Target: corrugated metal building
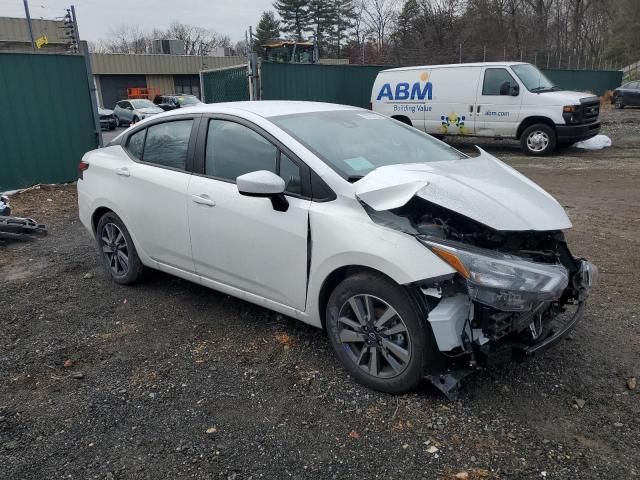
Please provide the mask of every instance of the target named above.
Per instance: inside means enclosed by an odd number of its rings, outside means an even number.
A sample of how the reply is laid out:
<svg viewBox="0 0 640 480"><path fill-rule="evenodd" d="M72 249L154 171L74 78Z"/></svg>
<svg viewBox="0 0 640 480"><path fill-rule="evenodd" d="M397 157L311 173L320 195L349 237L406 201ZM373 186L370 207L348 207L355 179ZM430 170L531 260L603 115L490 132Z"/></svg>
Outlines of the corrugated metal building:
<svg viewBox="0 0 640 480"><path fill-rule="evenodd" d="M113 108L116 102L127 97L127 88L158 88L161 94L180 93L191 94L201 97L199 74L201 70L239 65L245 65L248 60L244 57L221 57L154 54L112 54L92 53L91 58L92 68L97 88L100 104L106 108Z"/></svg>
<svg viewBox="0 0 640 480"><path fill-rule="evenodd" d="M32 50L32 45L27 22L25 18L0 17L0 51L21 51ZM32 26L35 40L45 35L49 43L43 46L39 51L52 52L65 52L67 49L67 44L68 40L65 36L62 21L37 19L32 19Z"/></svg>

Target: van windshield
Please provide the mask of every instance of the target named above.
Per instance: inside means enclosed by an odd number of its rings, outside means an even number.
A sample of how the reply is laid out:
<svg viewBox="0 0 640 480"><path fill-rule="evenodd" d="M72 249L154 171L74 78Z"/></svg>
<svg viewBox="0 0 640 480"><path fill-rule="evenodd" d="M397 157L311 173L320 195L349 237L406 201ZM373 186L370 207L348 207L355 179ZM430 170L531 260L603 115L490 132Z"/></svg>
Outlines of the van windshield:
<svg viewBox="0 0 640 480"><path fill-rule="evenodd" d="M378 167L391 165L456 160L467 157L460 152L416 129L376 113L356 109L350 110L315 112L270 117L269 120L303 144L344 178L350 181L356 181Z"/></svg>
<svg viewBox="0 0 640 480"><path fill-rule="evenodd" d="M529 64L521 64L519 65L512 65L511 68L529 91L534 92L551 91L560 90L560 87L555 86L536 66Z"/></svg>

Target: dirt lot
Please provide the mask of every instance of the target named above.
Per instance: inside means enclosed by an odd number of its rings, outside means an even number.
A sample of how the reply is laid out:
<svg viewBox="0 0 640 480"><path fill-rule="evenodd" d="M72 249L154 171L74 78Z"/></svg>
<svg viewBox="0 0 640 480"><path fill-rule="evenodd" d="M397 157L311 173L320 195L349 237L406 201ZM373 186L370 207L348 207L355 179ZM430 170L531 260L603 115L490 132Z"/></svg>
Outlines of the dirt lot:
<svg viewBox="0 0 640 480"><path fill-rule="evenodd" d="M76 479L245 478L445 478L506 478L626 479L640 476L640 390L627 387L629 377L640 377L640 141L640 109L603 113L604 129L615 145L605 151L585 152L571 148L552 158L536 159L521 156L514 142L480 144L541 184L563 203L575 226L568 234L574 254L588 257L600 267L601 276L584 320L569 338L543 356L525 364L484 371L469 380L459 401L449 402L427 384L417 393L396 397L370 391L354 383L337 364L322 332L249 304L157 272L137 287L119 287L106 279L91 240L77 220L74 185L13 196L15 212L49 224L50 236L30 243L0 247L0 477L11 479L72 478Z"/></svg>

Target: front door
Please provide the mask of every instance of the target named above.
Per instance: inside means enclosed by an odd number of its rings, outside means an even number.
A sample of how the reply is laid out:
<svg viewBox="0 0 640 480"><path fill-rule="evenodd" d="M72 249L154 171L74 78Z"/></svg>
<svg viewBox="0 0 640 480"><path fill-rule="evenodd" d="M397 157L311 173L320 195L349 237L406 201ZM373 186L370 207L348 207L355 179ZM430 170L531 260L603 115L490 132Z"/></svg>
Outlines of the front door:
<svg viewBox="0 0 640 480"><path fill-rule="evenodd" d="M303 174L305 166L290 158L254 128L228 119L210 119L206 129L206 145L204 149L204 175L194 175L189 187L188 203L191 243L196 272L208 279L225 284L299 310L304 311L306 302L308 217L310 201L304 197L303 179L309 177ZM270 199L245 196L238 192L236 182L238 176L257 170L266 170L279 174L286 182L286 196L289 206L286 212L274 210Z"/></svg>
<svg viewBox="0 0 640 480"><path fill-rule="evenodd" d="M478 93L476 109L476 134L480 136L515 137L522 103L523 93L517 81L505 67L486 67L483 72L482 79L478 86Z"/></svg>

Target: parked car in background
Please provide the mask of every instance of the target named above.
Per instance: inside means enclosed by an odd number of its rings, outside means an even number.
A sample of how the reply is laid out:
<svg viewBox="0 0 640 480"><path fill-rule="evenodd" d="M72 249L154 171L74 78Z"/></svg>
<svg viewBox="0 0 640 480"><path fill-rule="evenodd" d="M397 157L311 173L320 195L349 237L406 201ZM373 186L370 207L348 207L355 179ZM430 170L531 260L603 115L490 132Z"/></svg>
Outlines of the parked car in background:
<svg viewBox="0 0 640 480"><path fill-rule="evenodd" d="M147 99L130 99L118 101L114 109L114 113L120 126L123 125L135 123L148 117L163 112L163 110Z"/></svg>
<svg viewBox="0 0 640 480"><path fill-rule="evenodd" d="M573 226L561 205L538 185L482 150L474 159L414 128L368 110L339 105L308 102L262 101L213 104L165 113L136 124L103 148L86 153L79 165L78 196L80 220L95 238L106 272L117 284L135 283L146 267L158 269L265 307L326 330L333 351L354 378L371 388L395 393L413 389L426 377L448 394L468 367L520 360L538 354L559 341L581 317L596 270L589 262L571 255L562 232Z"/></svg>
<svg viewBox="0 0 640 480"><path fill-rule="evenodd" d="M633 82L628 82L615 89L613 93L613 102L618 110L628 106L640 106L640 81L631 81Z"/></svg>
<svg viewBox="0 0 640 480"><path fill-rule="evenodd" d="M371 101L373 111L382 113L430 134L442 136L472 136L520 140L521 150L530 155L540 156L550 154L559 146L566 146L592 137L600 132L599 97L585 93L566 91L555 85L534 65L520 62L487 62L479 63L407 67L379 71L373 87Z"/></svg>
<svg viewBox="0 0 640 480"><path fill-rule="evenodd" d="M169 111L174 109L200 105L204 104L194 95L172 94L167 95L159 95L155 97L153 103L165 111Z"/></svg>
<svg viewBox="0 0 640 480"><path fill-rule="evenodd" d="M118 125L118 121L115 115L113 110L101 108L98 108L99 118L101 129L108 130L114 130Z"/></svg>

